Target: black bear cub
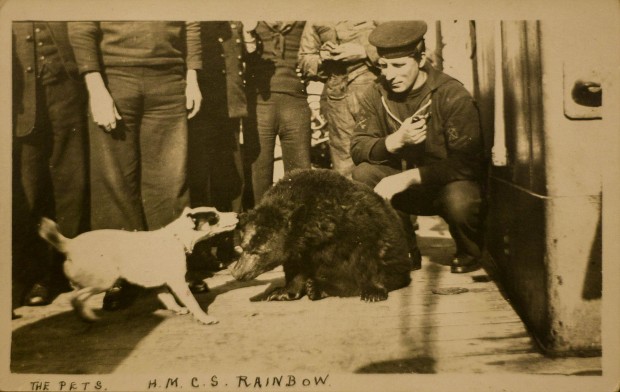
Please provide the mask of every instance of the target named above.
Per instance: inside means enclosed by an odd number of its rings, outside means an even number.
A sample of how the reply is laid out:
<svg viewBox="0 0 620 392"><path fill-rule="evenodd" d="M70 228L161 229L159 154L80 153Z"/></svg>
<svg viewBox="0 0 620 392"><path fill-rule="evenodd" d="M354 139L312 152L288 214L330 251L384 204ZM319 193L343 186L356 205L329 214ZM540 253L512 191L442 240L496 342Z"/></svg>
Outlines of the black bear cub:
<svg viewBox="0 0 620 392"><path fill-rule="evenodd" d="M295 300L307 295L312 301L329 296L361 296L362 300L374 302L386 300L389 292L409 285L411 266L404 231L397 215L391 206L368 187L354 182L333 171L325 169L293 170L269 190L254 209L240 216L243 252L238 262L230 267L232 275L239 280L249 280L282 264L285 274L285 286L269 290L251 300Z"/></svg>

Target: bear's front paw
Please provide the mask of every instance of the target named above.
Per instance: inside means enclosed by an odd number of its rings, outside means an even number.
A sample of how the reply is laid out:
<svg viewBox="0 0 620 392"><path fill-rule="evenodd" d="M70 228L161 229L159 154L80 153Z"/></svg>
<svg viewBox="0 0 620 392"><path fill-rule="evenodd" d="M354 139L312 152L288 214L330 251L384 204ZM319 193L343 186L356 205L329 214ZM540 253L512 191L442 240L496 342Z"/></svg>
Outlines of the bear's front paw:
<svg viewBox="0 0 620 392"><path fill-rule="evenodd" d="M298 299L295 295L289 292L286 287L280 287L276 288L267 295L264 300L269 301L288 301Z"/></svg>
<svg viewBox="0 0 620 392"><path fill-rule="evenodd" d="M374 302L383 301L388 298L388 292L385 288L381 287L370 287L362 290L361 296L361 300L368 302Z"/></svg>
<svg viewBox="0 0 620 392"><path fill-rule="evenodd" d="M307 279L305 284L306 294L310 300L319 300L326 297L327 296L320 288L318 284L314 279L310 278L308 279Z"/></svg>

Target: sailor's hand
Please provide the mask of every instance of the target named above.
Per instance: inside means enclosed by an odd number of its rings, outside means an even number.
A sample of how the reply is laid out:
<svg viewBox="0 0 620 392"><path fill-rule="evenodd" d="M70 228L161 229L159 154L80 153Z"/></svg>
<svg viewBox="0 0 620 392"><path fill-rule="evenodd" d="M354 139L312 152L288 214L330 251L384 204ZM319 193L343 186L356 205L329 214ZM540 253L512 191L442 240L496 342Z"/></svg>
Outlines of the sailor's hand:
<svg viewBox="0 0 620 392"><path fill-rule="evenodd" d="M202 95L198 83L196 70L187 70L186 88L185 92L186 98L186 108L188 112L188 119L193 118L197 114L200 109L202 100Z"/></svg>
<svg viewBox="0 0 620 392"><path fill-rule="evenodd" d="M422 143L426 139L427 131L426 117L420 117L416 118L410 118L406 120L401 126L402 132L402 141L403 145L413 145Z"/></svg>
<svg viewBox="0 0 620 392"><path fill-rule="evenodd" d="M90 72L85 75L85 81L88 91L90 108L93 119L93 121L107 132L110 132L115 129L117 125L117 121L122 119L122 118L116 107L112 97L107 89L99 72Z"/></svg>
<svg viewBox="0 0 620 392"><path fill-rule="evenodd" d="M252 32L256 29L258 25L258 21L256 20L244 20L246 21L241 21L243 27L243 31L248 33Z"/></svg>
<svg viewBox="0 0 620 392"><path fill-rule="evenodd" d="M420 174L418 169L412 169L397 174L385 177L375 186L374 191L383 198L390 202L395 195L404 191L413 185L420 184Z"/></svg>
<svg viewBox="0 0 620 392"><path fill-rule="evenodd" d="M365 59L367 56L366 51L363 45L356 43L352 42L348 42L339 45L332 49L330 53L333 60L351 62Z"/></svg>
<svg viewBox="0 0 620 392"><path fill-rule="evenodd" d="M409 118L404 121L398 130L388 136L385 140L386 148L391 154L396 152L405 146L409 145L420 144L426 139L426 132L427 128L426 123L426 116L423 117Z"/></svg>

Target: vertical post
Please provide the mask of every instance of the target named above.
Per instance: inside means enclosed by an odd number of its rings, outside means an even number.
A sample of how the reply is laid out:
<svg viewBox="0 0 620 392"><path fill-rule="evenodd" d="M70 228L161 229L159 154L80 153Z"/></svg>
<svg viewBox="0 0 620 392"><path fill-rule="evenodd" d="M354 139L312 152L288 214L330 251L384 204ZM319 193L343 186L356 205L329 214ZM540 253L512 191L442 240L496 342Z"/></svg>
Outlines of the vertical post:
<svg viewBox="0 0 620 392"><path fill-rule="evenodd" d="M507 153L504 114L504 94L503 75L502 52L502 21L496 21L494 28L494 58L495 68L494 105L494 144L492 148L492 162L494 166L507 166Z"/></svg>

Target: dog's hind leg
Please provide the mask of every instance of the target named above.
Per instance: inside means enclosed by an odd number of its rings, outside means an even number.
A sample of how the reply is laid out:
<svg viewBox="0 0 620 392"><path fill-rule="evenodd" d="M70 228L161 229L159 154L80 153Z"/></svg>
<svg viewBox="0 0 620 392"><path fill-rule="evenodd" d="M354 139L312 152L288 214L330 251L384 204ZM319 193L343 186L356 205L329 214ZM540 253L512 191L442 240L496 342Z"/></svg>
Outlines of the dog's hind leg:
<svg viewBox="0 0 620 392"><path fill-rule="evenodd" d="M174 297L166 286L161 287L157 288L157 296L160 301L167 309L175 312L180 315L184 315L189 313L189 310L185 307L178 306L179 305Z"/></svg>
<svg viewBox="0 0 620 392"><path fill-rule="evenodd" d="M170 289L182 304L186 306L190 313L200 322L208 325L218 323L217 319L206 314L202 309L190 291L188 286L183 277L177 279L173 279L167 282L167 284Z"/></svg>
<svg viewBox="0 0 620 392"><path fill-rule="evenodd" d="M71 301L72 306L82 319L92 322L96 321L100 318L95 315L92 309L88 305L87 300L92 296L103 291L96 288L91 287L87 287L78 290L74 296Z"/></svg>

